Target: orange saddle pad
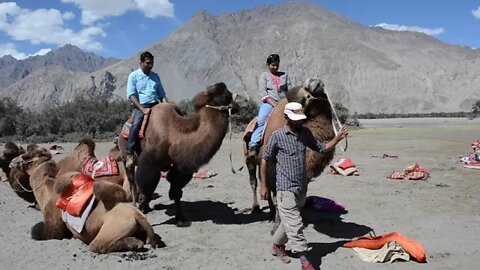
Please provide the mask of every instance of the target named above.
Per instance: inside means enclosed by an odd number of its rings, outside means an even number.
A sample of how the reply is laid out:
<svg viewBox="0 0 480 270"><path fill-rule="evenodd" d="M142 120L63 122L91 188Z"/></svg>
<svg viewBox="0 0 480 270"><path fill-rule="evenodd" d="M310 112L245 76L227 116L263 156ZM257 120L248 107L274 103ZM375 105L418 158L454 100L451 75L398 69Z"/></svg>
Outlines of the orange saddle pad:
<svg viewBox="0 0 480 270"><path fill-rule="evenodd" d="M93 189L94 179L87 175L83 174L78 174L72 178L72 184L67 190L63 192L61 196L56 202L56 206L61 209L73 216L80 217L88 203L90 198L93 194Z"/></svg>
<svg viewBox="0 0 480 270"><path fill-rule="evenodd" d="M393 232L391 233L375 237L362 237L356 240L351 241L344 244L343 246L349 248L359 247L368 249L375 250L382 248L386 243L396 241L413 257L415 261L422 263L426 262L426 255L424 249L421 244L409 239L397 232Z"/></svg>

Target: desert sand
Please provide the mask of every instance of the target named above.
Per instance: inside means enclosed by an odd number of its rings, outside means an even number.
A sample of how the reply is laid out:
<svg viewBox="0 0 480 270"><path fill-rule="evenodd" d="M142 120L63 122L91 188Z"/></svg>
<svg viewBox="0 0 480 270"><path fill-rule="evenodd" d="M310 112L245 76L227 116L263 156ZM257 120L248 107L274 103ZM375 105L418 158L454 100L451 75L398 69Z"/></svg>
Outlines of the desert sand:
<svg viewBox="0 0 480 270"><path fill-rule="evenodd" d="M329 174L327 170L309 185L309 194L334 199L345 206L349 213L337 215L305 211L306 236L312 248L309 256L315 265L325 269L456 269L478 269L480 261L480 170L466 169L456 162L457 157L471 152L470 143L480 138L480 120L442 118L438 119L409 119L363 120L364 128L350 131L349 144L346 154L337 147L335 159L348 156L357 164L361 176L347 177ZM228 133L221 149L202 170L219 173L215 177L202 180L193 179L185 189L183 198L186 217L191 220L191 227L179 228L173 224L172 202L168 198L168 182L161 180L156 192L161 196L152 202L156 209L146 216L167 247L139 253L126 252L101 255L88 252L87 245L76 239L35 241L30 238L30 228L41 220L41 214L19 198L4 184L0 184L0 269L242 269L300 269L299 263L295 260L285 265L270 255L271 236L265 201L260 201L265 213L251 216L247 211L252 201L247 169L238 170L244 165L240 134L234 134L232 143L234 174L230 171ZM396 231L422 244L427 252L427 263L403 262L376 264L361 261L352 250L340 247L344 241L366 235L372 230L378 235ZM416 162L431 172L431 178L425 181L402 181L386 179L393 170L401 170ZM104 157L113 143L97 143L97 157ZM375 158L371 155L396 154L398 158ZM76 143L60 143L68 151L72 150ZM60 154L55 159L63 158Z"/></svg>

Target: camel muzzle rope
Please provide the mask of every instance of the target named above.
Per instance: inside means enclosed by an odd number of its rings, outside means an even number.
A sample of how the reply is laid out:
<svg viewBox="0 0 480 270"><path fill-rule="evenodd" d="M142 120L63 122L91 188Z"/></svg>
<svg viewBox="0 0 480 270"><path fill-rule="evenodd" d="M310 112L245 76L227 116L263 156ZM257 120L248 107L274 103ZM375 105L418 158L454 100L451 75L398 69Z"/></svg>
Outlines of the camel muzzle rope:
<svg viewBox="0 0 480 270"><path fill-rule="evenodd" d="M335 109L333 105L330 97L327 90L325 88L324 91L326 95L332 111L334 115L336 120L339 127L340 130L342 126L342 125L338 117ZM345 139L345 148L340 145L341 148L343 152L346 152L348 147L348 135ZM334 134L337 135L338 135L338 131L334 122L332 118L332 125L334 130Z"/></svg>
<svg viewBox="0 0 480 270"><path fill-rule="evenodd" d="M228 109L229 121L229 156L231 168L232 173L236 174L236 172L233 165L232 154L232 107L233 109L232 105L215 106L209 105L205 105L206 107L216 109L222 111L227 111Z"/></svg>

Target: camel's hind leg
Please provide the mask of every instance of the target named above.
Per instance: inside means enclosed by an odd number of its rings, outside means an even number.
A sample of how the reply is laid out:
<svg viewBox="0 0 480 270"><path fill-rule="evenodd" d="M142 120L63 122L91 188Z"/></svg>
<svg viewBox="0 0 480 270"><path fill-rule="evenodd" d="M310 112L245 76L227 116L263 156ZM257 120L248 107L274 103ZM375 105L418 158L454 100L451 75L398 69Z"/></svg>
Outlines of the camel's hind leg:
<svg viewBox="0 0 480 270"><path fill-rule="evenodd" d="M247 166L248 168L250 185L252 190L253 199L252 208L251 212L252 214L261 212L258 201L257 188L258 183L257 176L257 167L255 163L252 159L246 159Z"/></svg>
<svg viewBox="0 0 480 270"><path fill-rule="evenodd" d="M123 251L132 251L143 250L144 242L136 238L132 237L135 233L137 229L137 223L135 219L135 212L123 207L118 207L118 205L108 212L104 223L96 236L89 245L89 250L92 252L101 253L105 253Z"/></svg>
<svg viewBox="0 0 480 270"><path fill-rule="evenodd" d="M180 227L186 226L188 225L182 211L181 206L181 198L183 194L182 190L188 183L192 178L194 172L184 171L180 171L175 165L168 171L167 179L170 183L169 198L174 201L176 209L176 215L175 217L176 221L176 225Z"/></svg>
<svg viewBox="0 0 480 270"><path fill-rule="evenodd" d="M152 152L143 151L140 156L138 161L138 165L137 169L135 173L135 181L138 186L139 190L139 209L145 213L151 211L149 204L153 197L153 193L158 185L160 178L161 169L157 163L158 161Z"/></svg>

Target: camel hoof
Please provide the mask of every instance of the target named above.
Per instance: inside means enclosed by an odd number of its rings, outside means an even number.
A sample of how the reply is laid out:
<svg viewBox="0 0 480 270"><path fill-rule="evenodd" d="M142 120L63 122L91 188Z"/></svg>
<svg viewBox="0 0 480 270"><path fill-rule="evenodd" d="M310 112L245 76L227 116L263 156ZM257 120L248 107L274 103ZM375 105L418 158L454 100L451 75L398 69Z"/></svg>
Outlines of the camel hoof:
<svg viewBox="0 0 480 270"><path fill-rule="evenodd" d="M177 220L176 223L175 223L177 227L187 227L191 226L191 222L189 221L181 220Z"/></svg>
<svg viewBox="0 0 480 270"><path fill-rule="evenodd" d="M162 248L166 246L166 245L158 234L154 234L152 241L149 243L153 249L158 248Z"/></svg>
<svg viewBox="0 0 480 270"><path fill-rule="evenodd" d="M263 213L259 206L260 205L255 205L257 206L253 206L251 212L251 214L259 214Z"/></svg>
<svg viewBox="0 0 480 270"><path fill-rule="evenodd" d="M140 204L138 208L143 214L147 214L153 210L148 204Z"/></svg>

